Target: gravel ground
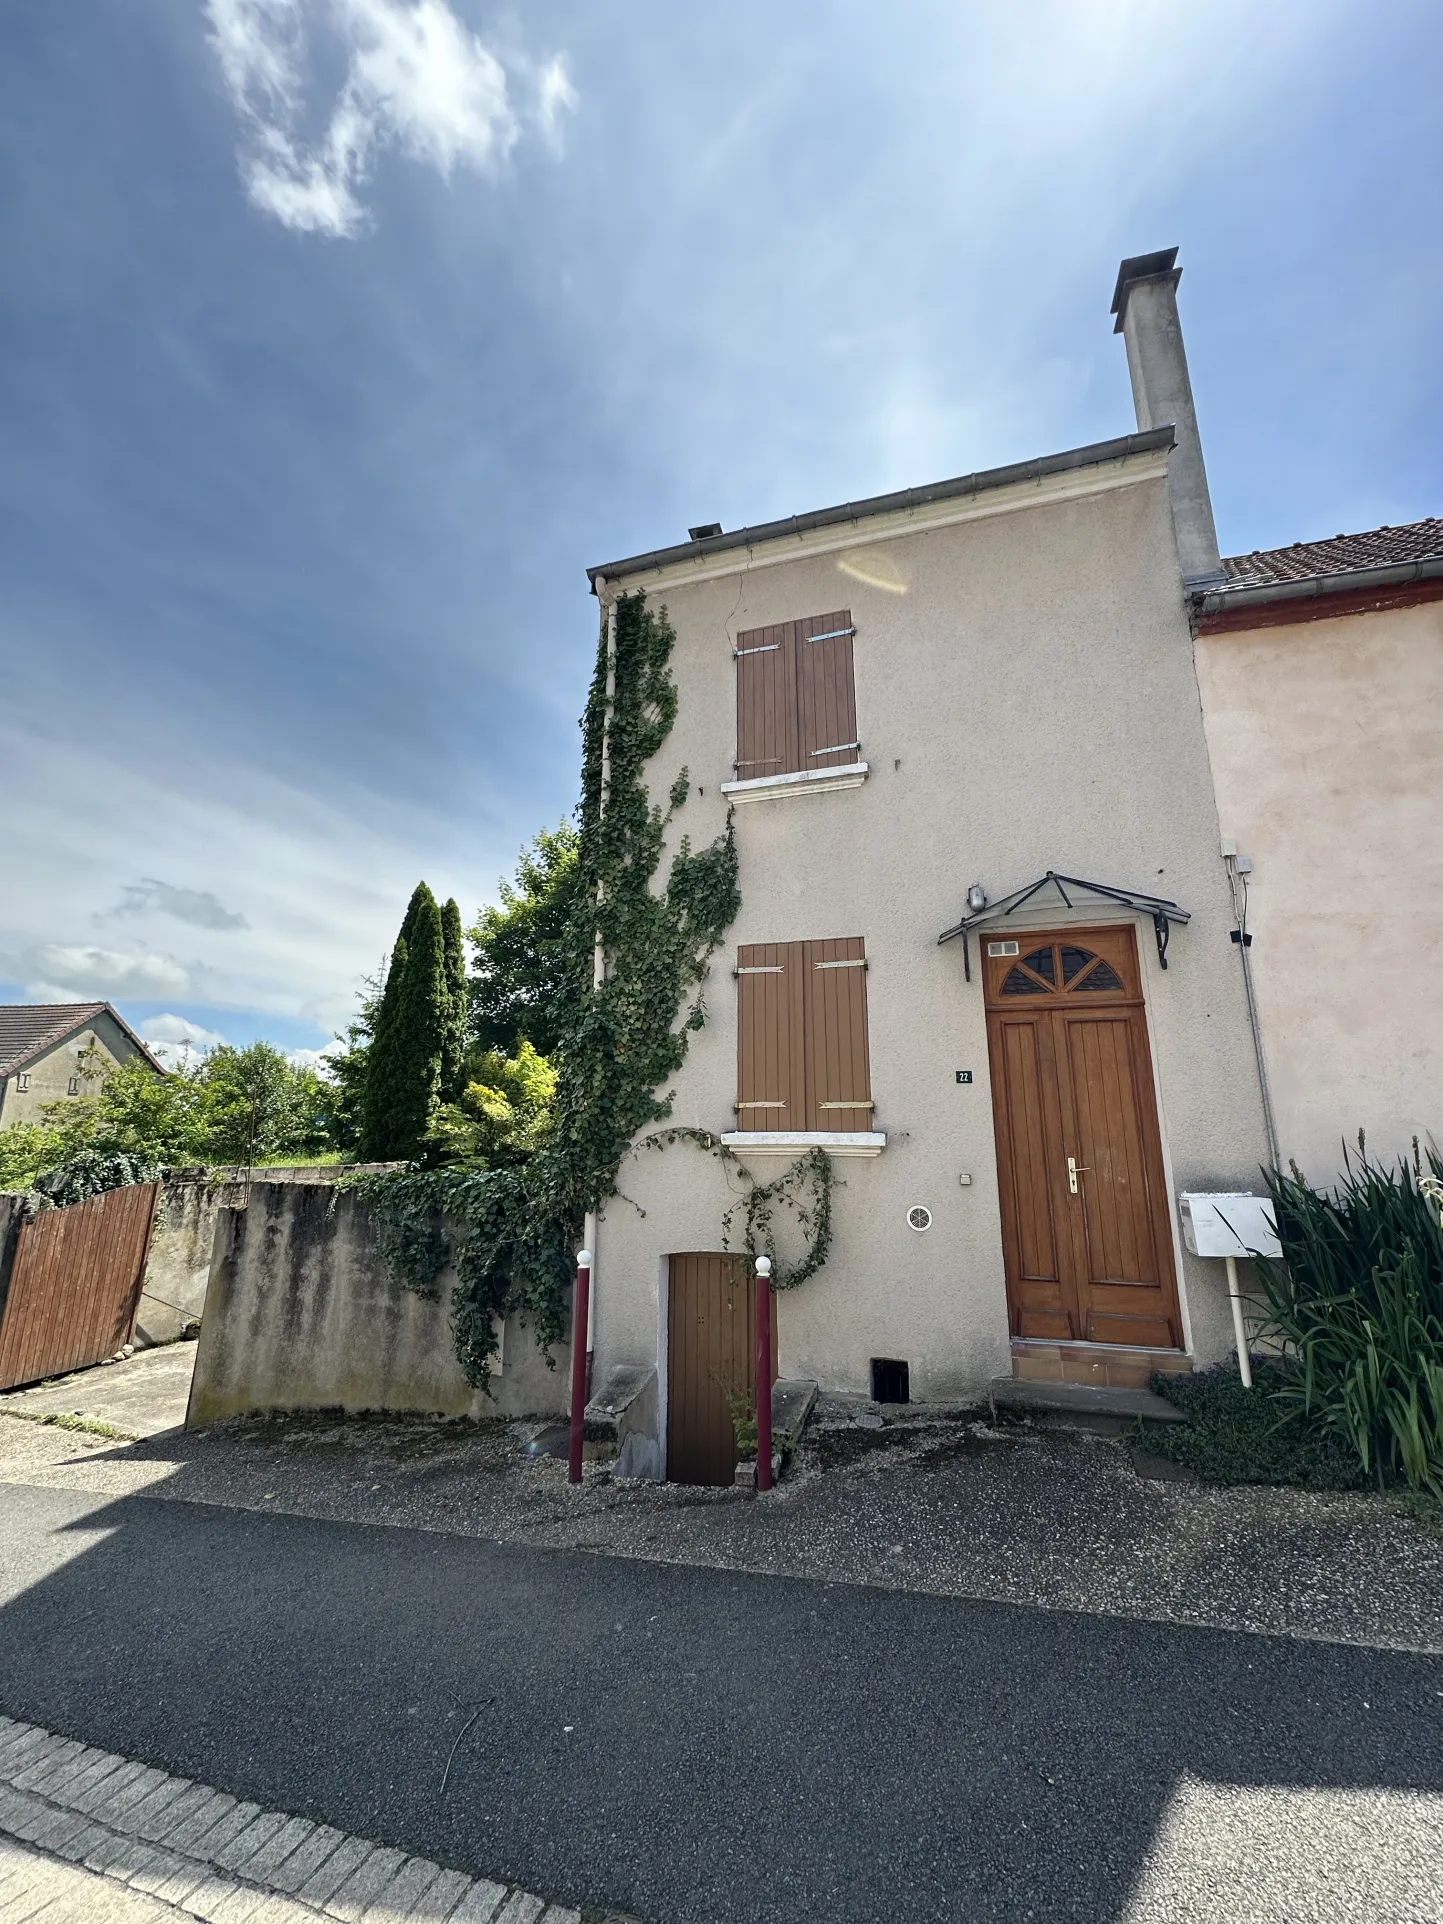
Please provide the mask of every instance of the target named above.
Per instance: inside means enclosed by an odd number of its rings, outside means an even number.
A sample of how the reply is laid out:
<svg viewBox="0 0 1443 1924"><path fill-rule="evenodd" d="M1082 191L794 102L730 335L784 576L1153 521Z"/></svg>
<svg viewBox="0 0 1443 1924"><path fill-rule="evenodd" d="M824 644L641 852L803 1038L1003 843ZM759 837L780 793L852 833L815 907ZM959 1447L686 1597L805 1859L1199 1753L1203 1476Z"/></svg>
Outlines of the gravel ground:
<svg viewBox="0 0 1443 1924"><path fill-rule="evenodd" d="M895 1412L877 1429L875 1412L833 1400L823 1405L786 1479L769 1497L619 1482L603 1467L589 1467L582 1490L570 1490L562 1460L527 1453L539 1426L315 1416L240 1420L197 1433L172 1432L129 1444L0 1419L0 1482L234 1506L259 1511L403 1527L623 1558L788 1576L1431 1653L1443 1653L1443 1535L1388 1500L1272 1489L1218 1489L1140 1473L1124 1440L1021 1423L996 1430L975 1413Z"/></svg>

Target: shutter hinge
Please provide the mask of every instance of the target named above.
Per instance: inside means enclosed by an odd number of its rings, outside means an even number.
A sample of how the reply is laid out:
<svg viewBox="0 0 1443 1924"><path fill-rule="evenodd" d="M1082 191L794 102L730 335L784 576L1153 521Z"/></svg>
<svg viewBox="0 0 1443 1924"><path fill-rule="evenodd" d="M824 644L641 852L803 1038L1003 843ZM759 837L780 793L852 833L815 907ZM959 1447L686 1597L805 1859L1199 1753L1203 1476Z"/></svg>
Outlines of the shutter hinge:
<svg viewBox="0 0 1443 1924"><path fill-rule="evenodd" d="M847 750L860 750L860 741L851 741L844 744L838 744L809 751L809 756L814 757Z"/></svg>
<svg viewBox="0 0 1443 1924"><path fill-rule="evenodd" d="M813 966L819 970L854 968L867 969L868 965L866 959L859 958L816 962Z"/></svg>
<svg viewBox="0 0 1443 1924"><path fill-rule="evenodd" d="M847 627L839 630L829 631L821 634L804 637L804 641L809 643L854 635L856 631L854 627Z"/></svg>
<svg viewBox="0 0 1443 1924"><path fill-rule="evenodd" d="M749 965L747 966L738 966L733 972L734 976L755 975L766 973L785 973L784 965Z"/></svg>
<svg viewBox="0 0 1443 1924"><path fill-rule="evenodd" d="M736 1102L733 1106L735 1110L752 1109L784 1109L789 1105L783 1100L753 1100L755 1101Z"/></svg>
<svg viewBox="0 0 1443 1924"><path fill-rule="evenodd" d="M732 650L734 659L763 652L774 652L779 650L781 644L768 644L759 646Z"/></svg>
<svg viewBox="0 0 1443 1924"><path fill-rule="evenodd" d="M864 1101L832 1101L822 1102L817 1106L822 1110L859 1109L871 1110L876 1105L870 1100Z"/></svg>

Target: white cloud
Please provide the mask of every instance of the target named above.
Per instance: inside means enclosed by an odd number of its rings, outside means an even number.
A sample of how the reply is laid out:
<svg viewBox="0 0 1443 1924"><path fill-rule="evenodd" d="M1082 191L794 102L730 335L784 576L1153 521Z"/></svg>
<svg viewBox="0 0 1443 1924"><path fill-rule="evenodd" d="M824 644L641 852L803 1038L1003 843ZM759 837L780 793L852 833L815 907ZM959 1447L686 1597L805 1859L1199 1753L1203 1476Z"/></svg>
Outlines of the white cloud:
<svg viewBox="0 0 1443 1924"><path fill-rule="evenodd" d="M139 1026L139 1033L157 1056L169 1066L206 1055L215 1048L226 1045L226 1037L175 1013L166 1013L145 1019Z"/></svg>
<svg viewBox="0 0 1443 1924"><path fill-rule="evenodd" d="M22 970L27 992L38 997L100 999L126 998L152 1000L185 996L194 989L193 971L172 956L144 950L124 951L49 943L33 947L22 957Z"/></svg>
<svg viewBox="0 0 1443 1924"><path fill-rule="evenodd" d="M317 1069L334 1057L344 1053L346 1046L339 1038L319 1049L297 1048L286 1051L286 1059L293 1068Z"/></svg>
<svg viewBox="0 0 1443 1924"><path fill-rule="evenodd" d="M293 229L337 236L355 235L365 220L358 192L368 176L374 151L389 142L448 178L459 164L485 171L507 156L520 134L502 61L454 15L446 0L206 0L212 38L232 100L247 130L241 170L252 202ZM345 76L324 131L309 142L301 132L307 93L308 25L324 19L347 61ZM537 116L543 132L554 144L560 114L576 107L576 93L557 58L541 74Z"/></svg>
<svg viewBox="0 0 1443 1924"><path fill-rule="evenodd" d="M537 120L544 137L554 148L559 145L563 116L575 111L579 103L579 97L569 77L564 59L558 55L542 68L538 82Z"/></svg>

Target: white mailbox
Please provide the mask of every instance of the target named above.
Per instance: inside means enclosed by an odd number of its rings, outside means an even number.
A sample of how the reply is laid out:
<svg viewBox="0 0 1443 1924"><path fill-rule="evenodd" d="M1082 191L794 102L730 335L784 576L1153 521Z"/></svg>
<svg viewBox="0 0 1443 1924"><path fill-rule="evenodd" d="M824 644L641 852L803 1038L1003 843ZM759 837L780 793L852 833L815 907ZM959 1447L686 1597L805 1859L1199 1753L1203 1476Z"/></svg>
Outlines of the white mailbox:
<svg viewBox="0 0 1443 1924"><path fill-rule="evenodd" d="M1195 1255L1214 1258L1261 1256L1276 1258L1282 1255L1269 1198L1247 1193L1183 1193L1180 1198L1181 1219L1185 1246Z"/></svg>
<svg viewBox="0 0 1443 1924"><path fill-rule="evenodd" d="M1238 1257L1261 1256L1279 1258L1282 1253L1269 1198L1241 1192L1181 1193L1179 1200L1185 1246L1196 1256L1224 1259L1242 1383L1246 1387L1252 1387L1251 1367L1236 1265Z"/></svg>

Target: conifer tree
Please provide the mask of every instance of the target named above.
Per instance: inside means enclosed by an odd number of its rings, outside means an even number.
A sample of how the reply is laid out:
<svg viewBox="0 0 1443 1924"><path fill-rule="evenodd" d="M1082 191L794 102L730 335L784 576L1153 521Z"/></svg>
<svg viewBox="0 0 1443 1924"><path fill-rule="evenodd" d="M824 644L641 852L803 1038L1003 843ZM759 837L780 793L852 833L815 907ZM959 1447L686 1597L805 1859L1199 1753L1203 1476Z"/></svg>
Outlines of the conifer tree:
<svg viewBox="0 0 1443 1924"><path fill-rule="evenodd" d="M410 935L397 1008L395 1047L388 1097L393 1158L419 1158L438 1094L449 1007L441 913L428 887L420 884L408 913Z"/></svg>
<svg viewBox="0 0 1443 1924"><path fill-rule="evenodd" d="M408 947L404 936L397 937L372 1026L371 1040L367 1052L362 1100L361 1155L367 1161L394 1160L391 1094L394 1083L401 993L408 960Z"/></svg>
<svg viewBox="0 0 1443 1924"><path fill-rule="evenodd" d="M463 934L460 911L455 899L450 898L441 912L446 996L446 1021L440 1077L440 1099L444 1102L459 1102L464 1086L468 1032L469 1002Z"/></svg>

